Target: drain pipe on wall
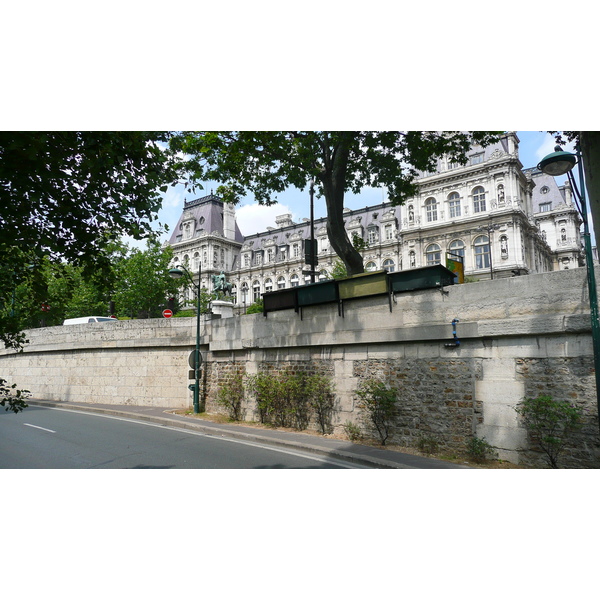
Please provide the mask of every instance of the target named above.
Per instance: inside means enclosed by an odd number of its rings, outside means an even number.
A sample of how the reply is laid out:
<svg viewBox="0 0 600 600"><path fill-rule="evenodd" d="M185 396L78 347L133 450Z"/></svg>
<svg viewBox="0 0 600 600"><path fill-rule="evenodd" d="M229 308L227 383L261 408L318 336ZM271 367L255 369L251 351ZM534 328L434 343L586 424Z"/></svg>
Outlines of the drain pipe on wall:
<svg viewBox="0 0 600 600"><path fill-rule="evenodd" d="M459 346L460 346L460 342L457 337L456 326L456 324L460 321L456 318L452 320L453 334L453 338L454 338L452 342L446 343L443 345L447 348L455 348Z"/></svg>

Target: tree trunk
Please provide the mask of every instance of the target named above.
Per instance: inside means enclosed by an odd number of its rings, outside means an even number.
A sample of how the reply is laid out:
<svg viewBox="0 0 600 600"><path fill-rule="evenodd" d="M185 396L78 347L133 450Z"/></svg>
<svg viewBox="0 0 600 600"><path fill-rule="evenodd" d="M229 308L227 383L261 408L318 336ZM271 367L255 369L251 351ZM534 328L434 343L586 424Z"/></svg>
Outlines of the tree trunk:
<svg viewBox="0 0 600 600"><path fill-rule="evenodd" d="M580 141L584 171L586 188L588 193L589 205L596 241L600 240L600 132L580 132Z"/></svg>
<svg viewBox="0 0 600 600"><path fill-rule="evenodd" d="M361 254L354 247L350 241L344 225L344 197L346 174L349 155L349 145L343 139L334 149L331 165L326 160L326 168L321 177L326 202L328 219L327 224L328 237L333 248L345 265L348 275L356 275L364 272L363 260Z"/></svg>

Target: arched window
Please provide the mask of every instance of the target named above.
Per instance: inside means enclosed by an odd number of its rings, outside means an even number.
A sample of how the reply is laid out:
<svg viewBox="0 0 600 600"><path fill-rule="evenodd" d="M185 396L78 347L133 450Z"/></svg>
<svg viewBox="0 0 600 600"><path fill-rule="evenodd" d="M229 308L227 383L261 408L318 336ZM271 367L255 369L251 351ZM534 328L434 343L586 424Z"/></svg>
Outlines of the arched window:
<svg viewBox="0 0 600 600"><path fill-rule="evenodd" d="M298 287L299 285L299 278L297 274L293 274L290 278L290 281L291 287Z"/></svg>
<svg viewBox="0 0 600 600"><path fill-rule="evenodd" d="M277 288L280 289L284 289L286 285L285 278L282 276L280 276L277 280Z"/></svg>
<svg viewBox="0 0 600 600"><path fill-rule="evenodd" d="M265 292L271 292L273 289L273 282L271 278L267 278L265 281Z"/></svg>
<svg viewBox="0 0 600 600"><path fill-rule="evenodd" d="M395 264L393 260L391 259L386 259L383 263L383 269L391 273L395 271Z"/></svg>
<svg viewBox="0 0 600 600"><path fill-rule="evenodd" d="M485 235L481 235L474 239L474 246L475 268L479 269L490 268L490 254L489 237Z"/></svg>
<svg viewBox="0 0 600 600"><path fill-rule="evenodd" d="M254 281L252 286L253 290L253 301L255 302L259 300L260 298L260 282L258 281Z"/></svg>
<svg viewBox="0 0 600 600"><path fill-rule="evenodd" d="M449 218L454 218L461 216L461 208L460 195L455 192L448 195Z"/></svg>
<svg viewBox="0 0 600 600"><path fill-rule="evenodd" d="M426 255L426 263L428 266L432 265L441 264L441 247L437 244L430 244L426 249L425 253Z"/></svg>
<svg viewBox="0 0 600 600"><path fill-rule="evenodd" d="M371 261L369 261L365 266L365 271L375 271L377 267L376 266L375 262Z"/></svg>
<svg viewBox="0 0 600 600"><path fill-rule="evenodd" d="M427 217L427 222L432 222L437 221L438 216L437 209L437 203L434 197L428 198L425 202L426 211Z"/></svg>
<svg viewBox="0 0 600 600"><path fill-rule="evenodd" d="M478 186L473 189L472 193L473 197L473 209L474 213L483 212L486 210L485 191L482 186Z"/></svg>
<svg viewBox="0 0 600 600"><path fill-rule="evenodd" d="M459 239L460 240L455 240L450 243L449 248L448 248L451 253L458 255L464 258L465 254L465 245L463 241Z"/></svg>
<svg viewBox="0 0 600 600"><path fill-rule="evenodd" d="M200 256L198 252L197 252L194 254L192 267L195 273L196 272L200 269L199 268Z"/></svg>

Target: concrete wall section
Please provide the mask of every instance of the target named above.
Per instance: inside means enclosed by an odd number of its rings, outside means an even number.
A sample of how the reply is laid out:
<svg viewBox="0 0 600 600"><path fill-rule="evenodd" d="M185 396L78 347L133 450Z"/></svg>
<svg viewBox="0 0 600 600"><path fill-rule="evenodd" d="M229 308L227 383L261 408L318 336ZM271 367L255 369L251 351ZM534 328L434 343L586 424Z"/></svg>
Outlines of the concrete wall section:
<svg viewBox="0 0 600 600"><path fill-rule="evenodd" d="M217 410L216 395L219 387L237 373L251 375L263 370L278 371L290 366L308 372L326 372L333 377L336 389L336 409L332 423L339 431L348 420L365 426L354 395L361 380L378 375L399 387L398 418L391 441L415 447L422 437L435 438L441 448L460 451L472 434L484 438L499 449L500 458L537 465L541 456L529 449L530 442L514 409L522 397L550 393L554 398L572 401L587 409L586 425L566 453L572 466L599 466L598 423L586 275L583 268L504 279L397 295L391 313L386 296L345 301L343 318L334 304L306 308L301 316L291 310L223 319L203 320L201 332L205 363L203 389L208 410ZM5 350L0 351L0 374L41 398L87 402L183 407L190 405L187 358L195 343L195 319L162 319L39 329L28 332L31 341L20 354ZM246 399L246 419L257 418L252 397ZM456 318L459 346L452 346L452 320Z"/></svg>

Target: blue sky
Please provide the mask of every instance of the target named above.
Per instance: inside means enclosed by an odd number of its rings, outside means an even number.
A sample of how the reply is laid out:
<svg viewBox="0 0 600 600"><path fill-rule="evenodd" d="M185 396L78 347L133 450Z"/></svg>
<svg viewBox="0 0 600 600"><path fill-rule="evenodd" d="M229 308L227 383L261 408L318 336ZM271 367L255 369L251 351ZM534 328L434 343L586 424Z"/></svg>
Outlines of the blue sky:
<svg viewBox="0 0 600 600"><path fill-rule="evenodd" d="M244 236L264 231L269 226L275 226L275 216L291 212L293 220L297 222L310 216L308 190L302 191L291 188L278 196L278 204L270 207L259 206L250 198L243 200L237 208L237 222ZM552 152L555 144L553 137L546 132L526 131L518 131L520 160L525 168L535 166L546 155ZM184 193L183 187L171 188L165 195L162 209L159 214L159 221L167 225L172 229L176 224L183 208L184 197L188 200L208 194L218 186L213 182L208 182L204 189L193 195ZM385 199L385 192L381 189L365 188L360 195L346 194L346 208L355 209L380 203ZM315 218L326 216L324 200L315 198ZM164 241L170 234L161 236Z"/></svg>

